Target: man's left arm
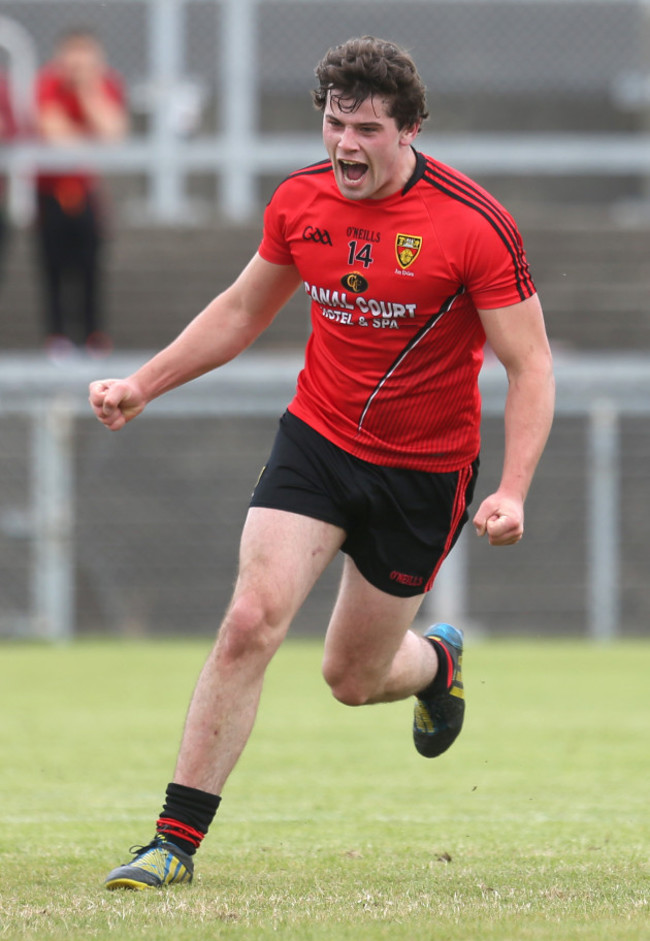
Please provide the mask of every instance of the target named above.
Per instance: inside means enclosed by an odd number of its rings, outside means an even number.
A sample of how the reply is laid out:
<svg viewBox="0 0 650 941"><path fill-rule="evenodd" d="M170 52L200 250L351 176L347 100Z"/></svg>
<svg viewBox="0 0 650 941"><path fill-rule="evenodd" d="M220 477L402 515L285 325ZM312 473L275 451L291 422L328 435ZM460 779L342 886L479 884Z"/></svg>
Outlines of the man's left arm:
<svg viewBox="0 0 650 941"><path fill-rule="evenodd" d="M553 419L555 392L552 359L539 298L536 294L521 302L507 307L478 311L489 344L507 371L508 390L505 408L505 449L501 481L496 492L484 499L475 514L473 522L478 535L487 534L491 545L502 546L514 544L522 538L524 529L524 502L536 468L546 443Z"/></svg>

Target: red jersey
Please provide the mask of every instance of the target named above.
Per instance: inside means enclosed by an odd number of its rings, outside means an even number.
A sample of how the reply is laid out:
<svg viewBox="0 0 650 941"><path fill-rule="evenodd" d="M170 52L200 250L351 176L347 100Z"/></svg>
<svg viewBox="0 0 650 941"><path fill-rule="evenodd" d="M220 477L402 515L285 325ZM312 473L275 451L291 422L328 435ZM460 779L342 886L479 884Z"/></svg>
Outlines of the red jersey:
<svg viewBox="0 0 650 941"><path fill-rule="evenodd" d="M55 63L44 67L37 76L36 89L36 102L39 109L55 104L62 109L73 124L78 128L80 136L92 141L93 133L86 119L76 91L66 83ZM83 198L83 194L96 185L96 177L90 173L82 171L73 173L58 174L50 173L38 176L38 187L40 192L55 193L66 203ZM117 74L109 69L103 76L103 86L106 96L122 105L125 99L122 82Z"/></svg>
<svg viewBox="0 0 650 941"><path fill-rule="evenodd" d="M312 331L290 411L338 446L357 457L376 464L440 472L459 470L475 460L480 449L480 398L478 386L485 336L477 310L511 306L535 293L517 226L504 208L481 187L462 174L418 152L415 171L404 190L382 199L349 200L340 195L329 160L296 172L279 185L267 208L260 255L271 263L297 266L311 301Z"/></svg>

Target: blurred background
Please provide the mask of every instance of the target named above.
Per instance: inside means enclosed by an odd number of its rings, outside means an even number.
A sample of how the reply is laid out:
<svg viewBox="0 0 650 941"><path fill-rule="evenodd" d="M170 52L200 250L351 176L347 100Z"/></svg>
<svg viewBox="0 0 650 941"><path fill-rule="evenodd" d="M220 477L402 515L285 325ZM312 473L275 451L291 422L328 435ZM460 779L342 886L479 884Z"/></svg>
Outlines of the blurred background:
<svg viewBox="0 0 650 941"><path fill-rule="evenodd" d="M239 272L259 243L264 204L283 175L321 158L320 121L310 102L314 66L329 46L366 32L394 40L410 50L428 87L430 115L417 147L477 178L514 213L520 225L556 355L559 394L556 423L527 504L527 536L515 550L492 550L468 530L445 566L422 616L455 621L479 635L647 636L650 610L646 524L650 443L650 2L635 0L349 0L0 0L0 170L4 221L0 252L0 636L67 638L77 634L197 635L214 633L235 576L238 539L249 496L293 387L308 329L307 302L297 295L250 352L220 373L171 394L115 437L93 420L85 402L88 380L128 373L172 336ZM40 178L72 175L92 188L101 206L101 345L51 343L39 245ZM39 121L39 75L70 30L91 31L122 91L126 125L122 134L48 142ZM484 371L484 444L479 494L487 493L498 479L502 449L503 370L489 361ZM323 579L295 622L295 633L321 633L327 623L338 576L338 564Z"/></svg>

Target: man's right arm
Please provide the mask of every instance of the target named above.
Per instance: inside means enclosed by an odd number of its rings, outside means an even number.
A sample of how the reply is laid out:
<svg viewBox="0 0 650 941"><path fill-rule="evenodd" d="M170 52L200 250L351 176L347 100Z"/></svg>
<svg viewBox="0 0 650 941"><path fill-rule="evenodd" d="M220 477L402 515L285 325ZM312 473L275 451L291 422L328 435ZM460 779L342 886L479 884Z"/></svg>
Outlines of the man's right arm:
<svg viewBox="0 0 650 941"><path fill-rule="evenodd" d="M139 414L151 400L228 362L249 346L271 322L278 311L289 299L300 283L299 273L294 266L279 266L266 261L256 254L234 283L207 306L172 343L125 380L108 379L90 383L90 401L97 418L111 430L118 430Z"/></svg>

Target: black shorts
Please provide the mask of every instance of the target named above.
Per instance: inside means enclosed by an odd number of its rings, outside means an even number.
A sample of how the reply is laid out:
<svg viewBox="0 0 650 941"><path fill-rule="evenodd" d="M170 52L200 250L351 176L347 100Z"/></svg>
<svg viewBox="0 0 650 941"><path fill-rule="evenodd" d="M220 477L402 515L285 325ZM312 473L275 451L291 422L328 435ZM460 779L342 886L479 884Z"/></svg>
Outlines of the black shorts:
<svg viewBox="0 0 650 941"><path fill-rule="evenodd" d="M356 458L332 443L289 412L282 417L269 461L263 469L251 500L251 506L284 510L324 521L343 528L347 535L342 548L354 561L362 575L374 586L391 595L406 597L423 593L431 588L440 565L454 544L468 518L467 508L472 499L479 463L478 459L460 471L435 473L381 466Z"/></svg>

